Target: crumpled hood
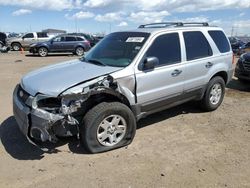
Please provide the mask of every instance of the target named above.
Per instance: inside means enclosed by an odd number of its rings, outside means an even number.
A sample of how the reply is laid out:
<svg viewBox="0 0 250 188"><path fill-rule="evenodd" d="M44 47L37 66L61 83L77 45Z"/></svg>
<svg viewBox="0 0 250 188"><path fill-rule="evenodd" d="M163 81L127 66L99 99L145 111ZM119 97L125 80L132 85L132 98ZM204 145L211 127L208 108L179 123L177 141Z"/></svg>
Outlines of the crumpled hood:
<svg viewBox="0 0 250 188"><path fill-rule="evenodd" d="M38 93L40 93L52 96L58 96L62 92L71 87L85 81L120 70L123 68L118 67L102 66L96 65L81 61L77 59L77 60L68 61L66 62L53 65L42 68L29 73L23 77L21 81L21 85L25 91L34 96Z"/></svg>

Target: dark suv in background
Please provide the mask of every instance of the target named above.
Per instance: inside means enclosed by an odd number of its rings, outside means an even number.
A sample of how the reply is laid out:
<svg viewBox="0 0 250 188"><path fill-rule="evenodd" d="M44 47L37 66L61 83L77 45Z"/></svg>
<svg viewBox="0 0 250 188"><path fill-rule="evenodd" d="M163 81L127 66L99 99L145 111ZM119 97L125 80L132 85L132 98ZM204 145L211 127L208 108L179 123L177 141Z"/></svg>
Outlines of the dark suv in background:
<svg viewBox="0 0 250 188"><path fill-rule="evenodd" d="M82 36L87 40L90 42L91 47L92 47L100 41L101 40L97 38L92 35L84 33L71 33L68 35Z"/></svg>
<svg viewBox="0 0 250 188"><path fill-rule="evenodd" d="M76 55L81 56L85 53L84 52L89 50L91 46L90 47L90 42L85 39L84 37L72 35L60 35L53 38L48 41L44 42L35 43L30 46L30 53L36 54L37 53L42 57L44 57L48 55L48 53L55 52L55 53L62 52L71 52Z"/></svg>
<svg viewBox="0 0 250 188"><path fill-rule="evenodd" d="M0 48L1 48L6 45L6 39L7 37L5 33L0 32Z"/></svg>
<svg viewBox="0 0 250 188"><path fill-rule="evenodd" d="M244 82L246 81L250 81L250 53L246 53L242 55L241 55L236 65L235 72L235 78L236 76L239 80L240 81Z"/></svg>

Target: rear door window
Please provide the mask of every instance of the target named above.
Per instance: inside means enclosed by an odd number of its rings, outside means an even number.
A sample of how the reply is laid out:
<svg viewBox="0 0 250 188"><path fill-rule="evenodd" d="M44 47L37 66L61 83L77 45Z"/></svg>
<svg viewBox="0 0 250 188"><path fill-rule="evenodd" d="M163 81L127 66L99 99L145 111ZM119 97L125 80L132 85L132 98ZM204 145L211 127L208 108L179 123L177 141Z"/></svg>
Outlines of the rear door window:
<svg viewBox="0 0 250 188"><path fill-rule="evenodd" d="M190 32L183 32L184 40L185 40L185 44L187 59L188 61L206 57L212 56L212 50L207 40L201 31L192 31Z"/></svg>
<svg viewBox="0 0 250 188"><path fill-rule="evenodd" d="M69 42L76 41L76 38L74 37L69 37L71 36L67 37L66 36L66 41Z"/></svg>
<svg viewBox="0 0 250 188"><path fill-rule="evenodd" d="M229 52L230 50L230 46L228 41L225 35L222 31L217 30L211 31L213 30L207 32L209 33L209 34L215 43L217 47L221 53Z"/></svg>
<svg viewBox="0 0 250 188"><path fill-rule="evenodd" d="M25 37L22 38L34 38L34 37L33 33L29 33L23 36Z"/></svg>
<svg viewBox="0 0 250 188"><path fill-rule="evenodd" d="M38 32L37 34L38 38L47 38L48 37L47 33Z"/></svg>
<svg viewBox="0 0 250 188"><path fill-rule="evenodd" d="M147 57L157 57L159 60L159 64L160 66L164 65L168 65L177 63L181 62L181 54L179 37L178 33L172 33L168 34L165 34L158 37L155 40L148 50L147 53Z"/></svg>

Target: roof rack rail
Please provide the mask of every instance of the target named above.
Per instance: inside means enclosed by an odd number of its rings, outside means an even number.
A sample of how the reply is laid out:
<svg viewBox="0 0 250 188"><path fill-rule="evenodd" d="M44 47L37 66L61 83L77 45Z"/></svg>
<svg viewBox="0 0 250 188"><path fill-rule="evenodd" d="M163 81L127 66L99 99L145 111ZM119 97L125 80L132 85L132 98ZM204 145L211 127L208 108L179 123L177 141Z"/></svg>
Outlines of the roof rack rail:
<svg viewBox="0 0 250 188"><path fill-rule="evenodd" d="M137 28L163 28L173 26L177 27L181 27L187 25L195 25L208 26L210 25L206 22L184 22L186 23L180 22L160 22L158 23L154 23L141 25Z"/></svg>
<svg viewBox="0 0 250 188"><path fill-rule="evenodd" d="M158 22L160 23L155 23L140 25L139 28L148 28L146 27L155 28L159 28L163 27L161 28L172 26L180 26L184 25L180 22Z"/></svg>

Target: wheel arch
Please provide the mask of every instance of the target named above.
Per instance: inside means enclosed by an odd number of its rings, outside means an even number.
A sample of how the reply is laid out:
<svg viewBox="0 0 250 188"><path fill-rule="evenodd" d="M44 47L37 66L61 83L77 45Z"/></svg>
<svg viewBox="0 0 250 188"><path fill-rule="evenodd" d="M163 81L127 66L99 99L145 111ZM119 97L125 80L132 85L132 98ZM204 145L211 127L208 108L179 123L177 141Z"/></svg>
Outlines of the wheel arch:
<svg viewBox="0 0 250 188"><path fill-rule="evenodd" d="M210 80L209 81L215 77L218 76L222 77L226 85L228 81L228 75L226 71L220 71L216 73L210 78Z"/></svg>
<svg viewBox="0 0 250 188"><path fill-rule="evenodd" d="M21 43L17 41L13 41L12 43L11 41L11 48L13 44L19 44L22 48L22 44Z"/></svg>
<svg viewBox="0 0 250 188"><path fill-rule="evenodd" d="M84 48L82 49L85 51L86 51L84 46L79 44L77 44L74 49L75 52L78 47Z"/></svg>
<svg viewBox="0 0 250 188"><path fill-rule="evenodd" d="M88 98L83 104L83 116L91 109L95 106L103 102L119 102L128 106L131 110L132 112L131 106L128 99L123 95L118 92L112 90L108 90L109 89L100 91L92 92Z"/></svg>

